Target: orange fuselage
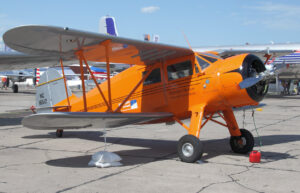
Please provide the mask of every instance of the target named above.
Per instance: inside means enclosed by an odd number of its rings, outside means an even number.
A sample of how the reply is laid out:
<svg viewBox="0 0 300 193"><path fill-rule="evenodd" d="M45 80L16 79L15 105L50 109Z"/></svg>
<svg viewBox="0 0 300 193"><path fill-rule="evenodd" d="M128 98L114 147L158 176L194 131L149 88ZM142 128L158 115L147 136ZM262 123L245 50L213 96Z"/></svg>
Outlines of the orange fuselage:
<svg viewBox="0 0 300 193"><path fill-rule="evenodd" d="M196 54L166 61L163 64L159 62L149 66L136 65L118 74L111 79L111 101L113 110L118 108L118 107L142 78L149 69L159 69L160 73L160 81L151 84L143 83L139 86L122 107L120 111L125 113L142 112L170 112L180 119L186 118L190 116L191 109L195 106L200 105L205 105L205 114L219 111L228 108L249 105L256 105L259 103L251 98L245 89L240 89L239 84L243 79L242 75L237 70L242 68L242 64L247 54L240 55L225 59L217 59L212 63L205 60L210 65L203 70L196 70L200 68L196 59ZM86 94L87 102L87 112L106 112L108 108L96 87ZM175 79L171 79L169 74L170 66L185 61L191 61L192 69L191 75ZM79 97L71 96L70 100L71 112L84 111L83 97ZM100 85L100 87L108 101L108 86L106 81ZM57 104L57 106L67 105L67 101L65 100Z"/></svg>

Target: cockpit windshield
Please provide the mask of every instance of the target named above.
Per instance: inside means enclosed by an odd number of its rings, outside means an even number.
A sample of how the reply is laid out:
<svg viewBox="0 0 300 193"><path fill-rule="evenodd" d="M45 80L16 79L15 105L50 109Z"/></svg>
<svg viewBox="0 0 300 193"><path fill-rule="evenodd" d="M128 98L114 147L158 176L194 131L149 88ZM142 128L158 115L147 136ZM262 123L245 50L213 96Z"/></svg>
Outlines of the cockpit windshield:
<svg viewBox="0 0 300 193"><path fill-rule="evenodd" d="M201 70L203 70L210 66L210 64L204 60L202 59L198 56L196 56L196 58L198 62L199 66L200 64Z"/></svg>

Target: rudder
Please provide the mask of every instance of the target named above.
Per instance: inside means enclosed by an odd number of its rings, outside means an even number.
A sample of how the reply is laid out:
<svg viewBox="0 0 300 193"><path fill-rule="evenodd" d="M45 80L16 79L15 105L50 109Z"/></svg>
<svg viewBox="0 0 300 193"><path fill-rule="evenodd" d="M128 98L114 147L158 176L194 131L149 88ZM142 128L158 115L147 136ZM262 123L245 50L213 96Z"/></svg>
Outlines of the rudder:
<svg viewBox="0 0 300 193"><path fill-rule="evenodd" d="M57 70L50 68L45 72L44 72L40 78L39 83L36 87L36 106L38 113L45 112L52 112L52 107L59 102L67 98L66 92L65 89L64 80L63 78ZM68 96L71 96L72 94L71 90L67 87L68 92Z"/></svg>

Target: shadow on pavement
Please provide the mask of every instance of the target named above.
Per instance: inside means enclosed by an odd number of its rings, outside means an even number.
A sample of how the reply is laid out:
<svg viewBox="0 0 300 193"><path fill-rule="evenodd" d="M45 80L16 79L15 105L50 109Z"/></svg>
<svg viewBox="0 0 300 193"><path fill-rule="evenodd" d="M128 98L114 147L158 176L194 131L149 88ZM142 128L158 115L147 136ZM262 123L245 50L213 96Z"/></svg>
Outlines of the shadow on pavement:
<svg viewBox="0 0 300 193"><path fill-rule="evenodd" d="M119 151L115 152L123 158L122 164L126 165L134 165L151 162L158 160L168 159L172 159L177 157L176 153L177 141L167 140L146 139L134 138L107 137L107 142L109 143L130 146L139 147L139 149ZM206 162L210 159L217 156L228 155L240 157L241 156L249 156L247 155L236 154L231 151L229 143L229 138L223 138L225 139L207 140L201 140L204 144L204 152L206 154L202 157L202 161ZM85 156L79 156L46 161L46 164L59 167L88 167L87 165L92 155L87 155ZM104 142L103 133L96 131L77 131L73 132L64 132L64 138L75 138L100 142ZM264 146L287 143L296 141L300 141L300 135L271 135L267 136L261 136L262 142ZM267 162L280 160L294 157L287 153L267 152L263 152L262 157L267 159ZM42 138L54 138L56 134L51 132L47 135L35 135L22 137L31 139ZM259 139L255 139L257 143Z"/></svg>
<svg viewBox="0 0 300 193"><path fill-rule="evenodd" d="M21 120L22 122L23 117L19 117L17 118L0 118L0 126L6 126L17 125L21 125Z"/></svg>

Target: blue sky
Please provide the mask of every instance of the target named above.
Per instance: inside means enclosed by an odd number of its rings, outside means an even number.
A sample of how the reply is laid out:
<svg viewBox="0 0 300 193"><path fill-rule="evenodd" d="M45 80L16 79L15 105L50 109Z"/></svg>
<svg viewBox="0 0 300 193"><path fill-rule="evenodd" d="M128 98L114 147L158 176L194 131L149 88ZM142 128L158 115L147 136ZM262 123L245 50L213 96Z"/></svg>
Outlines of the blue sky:
<svg viewBox="0 0 300 193"><path fill-rule="evenodd" d="M234 45L239 45L247 43L256 44L270 43L270 41L277 43L296 42L300 42L299 38L300 26L300 0L271 0L267 1L255 0L234 0L220 1L212 0L208 1L196 0L175 1L165 0L142 0L112 1L90 0L81 1L73 0L56 0L46 1L28 0L24 1L10 0L0 0L0 33L1 37L6 30L16 26L30 24L62 26L88 31L97 32L99 20L101 16L108 15L114 16L117 22L118 31L120 36L135 39L143 39L143 34L159 34L160 38L160 42L175 45L187 47L182 31L186 34L192 47L203 46Z"/></svg>

